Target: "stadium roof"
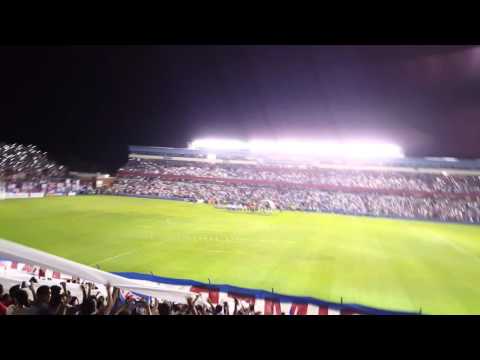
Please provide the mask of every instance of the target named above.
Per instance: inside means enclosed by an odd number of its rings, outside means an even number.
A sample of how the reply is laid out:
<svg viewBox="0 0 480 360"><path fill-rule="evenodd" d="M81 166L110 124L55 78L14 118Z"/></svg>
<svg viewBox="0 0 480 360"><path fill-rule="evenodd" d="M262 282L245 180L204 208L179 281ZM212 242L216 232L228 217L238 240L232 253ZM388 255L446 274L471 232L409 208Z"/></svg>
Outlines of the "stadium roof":
<svg viewBox="0 0 480 360"><path fill-rule="evenodd" d="M413 168L448 169L471 170L480 171L480 159L471 160L450 158L451 157L427 157L425 158L407 158L385 159L362 159L361 163L367 165L387 166ZM129 149L130 154L170 157L179 157L206 158L213 152L203 149L176 148L162 147L130 146ZM283 160L278 157L268 157L264 155L253 154L246 150L215 150L216 159L238 159L261 160L277 162ZM339 164L337 163L348 164L345 160L331 159L321 158L322 163ZM286 163L294 159L290 157L284 157ZM303 158L307 161L311 161L314 159L307 157ZM297 155L296 159L297 163L299 159Z"/></svg>

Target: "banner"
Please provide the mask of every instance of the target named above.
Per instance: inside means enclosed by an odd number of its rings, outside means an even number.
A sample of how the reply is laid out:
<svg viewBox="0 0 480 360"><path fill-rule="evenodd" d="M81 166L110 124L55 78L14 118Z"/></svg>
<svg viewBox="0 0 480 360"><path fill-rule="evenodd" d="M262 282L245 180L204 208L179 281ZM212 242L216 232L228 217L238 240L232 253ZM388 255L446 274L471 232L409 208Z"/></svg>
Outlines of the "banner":
<svg viewBox="0 0 480 360"><path fill-rule="evenodd" d="M191 295L190 291L182 290L165 290L165 288L157 284L127 278L114 274L106 272L53 255L22 245L11 242L6 240L0 239L0 258L4 259L8 259L12 262L20 263L35 264L38 268L47 269L67 274L73 274L84 280L100 284L110 284L121 289L133 291L146 295L164 299L169 301L184 302L186 296Z"/></svg>
<svg viewBox="0 0 480 360"><path fill-rule="evenodd" d="M374 308L357 304L347 303L335 303L310 297L285 295L263 290L243 288L224 284L208 284L188 279L175 279L145 274L120 272L122 273L115 273L129 278L147 280L153 282L166 284L190 286L190 290L195 293L200 293L204 302L208 299L214 304L222 304L226 301L232 311L235 297L239 302L241 306L246 307L253 305L255 312L260 312L265 315L374 315L416 315L419 313Z"/></svg>
<svg viewBox="0 0 480 360"><path fill-rule="evenodd" d="M65 281L76 287L81 280L92 282L96 284L98 291L105 295L105 284L110 283L113 287L119 287L124 297L153 297L158 299L182 303L186 303L186 297L192 297L199 293L201 302L207 303L207 299L215 305L227 303L232 314L237 299L240 307L247 308L251 306L254 311L266 315L415 315L412 313L368 307L356 304L334 303L308 297L292 296L261 290L243 288L222 284L207 284L193 280L165 278L153 275L134 273L109 273L80 264L21 245L0 239L0 259L10 259L0 261L0 282L5 280L18 282L27 281L33 276L39 277L39 284L52 281L56 282ZM74 285L72 280L79 280ZM75 274L75 278L71 276L66 274Z"/></svg>
<svg viewBox="0 0 480 360"><path fill-rule="evenodd" d="M133 273L116 273L118 275L137 280L139 286L154 286L162 288L165 293L187 293L184 298L179 297L177 301L181 303L186 303L186 296L200 295L199 303L208 304L209 300L213 305L227 303L231 315L235 306L235 299L239 302L238 309L253 307L254 312L263 315L412 315L411 313L399 312L376 309L353 304L336 304L315 299L282 295L259 290L246 289L225 285L211 285L189 280L184 280L159 277L152 275ZM39 267L11 261L0 260L0 283L12 286L24 281L28 283L32 276L36 276L39 282L36 286L45 285L58 285L61 281L65 281L69 290L76 296L80 296L81 292L80 283L83 279L73 278L72 276ZM143 297L147 298L156 297L160 300L169 299L162 296L153 295L145 295L145 292L126 288L121 288L121 297L125 299L131 298L139 300ZM96 283L95 293L99 292L105 296L106 289L103 283Z"/></svg>

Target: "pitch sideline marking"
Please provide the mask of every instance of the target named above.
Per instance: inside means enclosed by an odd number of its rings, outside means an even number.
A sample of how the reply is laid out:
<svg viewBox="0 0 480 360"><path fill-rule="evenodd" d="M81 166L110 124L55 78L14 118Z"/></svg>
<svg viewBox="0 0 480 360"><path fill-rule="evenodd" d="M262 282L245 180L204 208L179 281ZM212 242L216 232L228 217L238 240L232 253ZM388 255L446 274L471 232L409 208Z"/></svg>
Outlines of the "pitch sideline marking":
<svg viewBox="0 0 480 360"><path fill-rule="evenodd" d="M89 265L90 266L98 265L98 264L106 262L114 259L128 255L129 255L136 252L137 251L131 251L129 252L128 252L120 254L110 257L100 260L102 261L95 262Z"/></svg>

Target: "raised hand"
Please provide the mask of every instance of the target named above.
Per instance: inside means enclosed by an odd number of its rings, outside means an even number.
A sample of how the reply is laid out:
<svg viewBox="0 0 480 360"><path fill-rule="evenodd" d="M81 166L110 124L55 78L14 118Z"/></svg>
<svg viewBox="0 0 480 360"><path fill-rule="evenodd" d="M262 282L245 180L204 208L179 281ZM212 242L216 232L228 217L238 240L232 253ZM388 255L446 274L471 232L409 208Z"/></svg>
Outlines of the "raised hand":
<svg viewBox="0 0 480 360"><path fill-rule="evenodd" d="M91 293L93 286L92 287L93 284L89 282L88 284L87 282L87 288L88 294L87 294L89 298L91 295Z"/></svg>
<svg viewBox="0 0 480 360"><path fill-rule="evenodd" d="M193 302L194 305L200 297L201 295L201 294L197 294Z"/></svg>

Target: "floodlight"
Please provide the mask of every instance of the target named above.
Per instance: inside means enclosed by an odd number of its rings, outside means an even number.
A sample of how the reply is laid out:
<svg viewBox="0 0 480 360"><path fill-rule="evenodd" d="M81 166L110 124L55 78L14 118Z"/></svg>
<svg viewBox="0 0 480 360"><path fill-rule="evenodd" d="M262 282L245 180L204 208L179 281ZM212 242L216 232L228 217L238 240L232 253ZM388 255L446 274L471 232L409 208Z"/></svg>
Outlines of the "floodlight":
<svg viewBox="0 0 480 360"><path fill-rule="evenodd" d="M246 143L239 140L221 139L207 138L205 139L199 139L195 140L190 144L189 148L194 149L208 149L229 150L236 150L247 149Z"/></svg>
<svg viewBox="0 0 480 360"><path fill-rule="evenodd" d="M245 141L226 139L210 139L200 139L193 141L188 148L194 149L227 150L246 150L255 153L272 154L295 155L312 155L320 157L335 158L359 159L374 158L404 158L403 150L398 146L393 144L367 141L352 141L344 142L303 140L287 139L274 140L256 139Z"/></svg>

